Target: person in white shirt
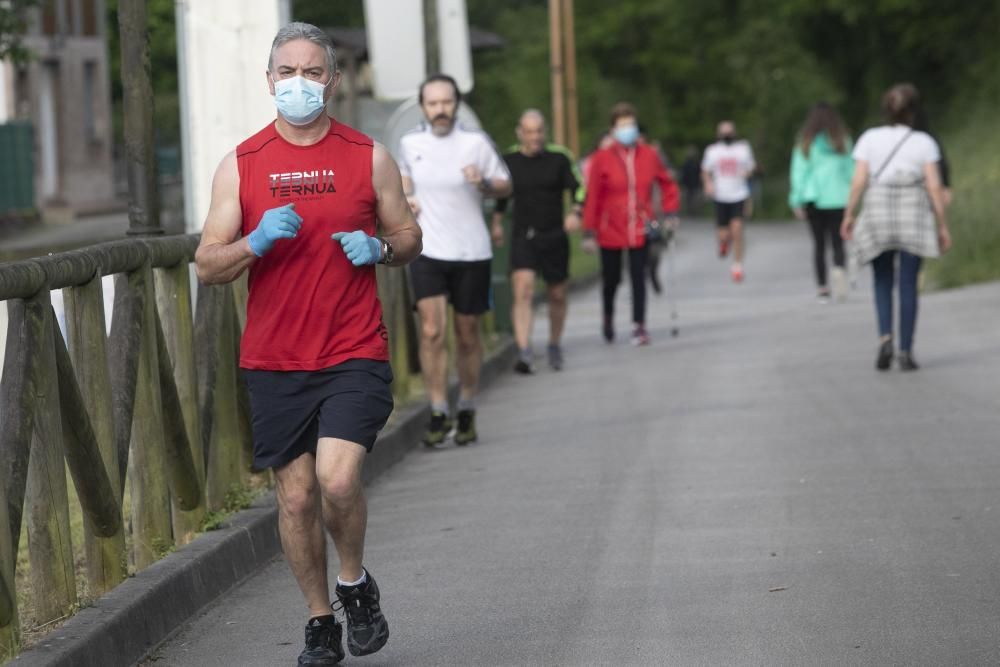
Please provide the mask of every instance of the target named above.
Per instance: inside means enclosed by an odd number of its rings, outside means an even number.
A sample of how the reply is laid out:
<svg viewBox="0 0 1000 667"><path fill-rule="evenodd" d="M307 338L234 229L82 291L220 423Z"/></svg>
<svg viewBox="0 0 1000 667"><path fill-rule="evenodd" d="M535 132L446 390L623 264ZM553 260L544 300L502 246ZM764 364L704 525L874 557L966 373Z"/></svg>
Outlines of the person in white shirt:
<svg viewBox="0 0 1000 667"><path fill-rule="evenodd" d="M732 244L734 262L731 268L731 275L734 282L741 282L743 278L744 237L743 232L744 208L750 194L748 180L756 168L756 164L751 147L747 141L737 139L735 127L731 121L721 121L717 128L717 142L707 147L701 164L703 187L706 196L712 198L715 203L720 258L726 257Z"/></svg>
<svg viewBox="0 0 1000 667"><path fill-rule="evenodd" d="M447 351L445 345L448 302L453 306L457 350L456 361L460 386L455 443L462 446L477 439L474 401L478 386L482 355L478 319L491 308L491 241L483 215L483 198L508 197L511 193L511 179L505 164L485 132L466 129L455 122L461 96L455 79L442 73L429 77L419 88L419 102L427 121L401 139L400 168L407 197L423 233L423 254L410 265L411 282L421 323L420 360L425 385L431 402L432 416L423 442L429 447L443 443L452 427L447 396Z"/></svg>
<svg viewBox="0 0 1000 667"><path fill-rule="evenodd" d="M855 170L841 228L843 239L854 241L854 249L860 263L872 263L879 339L875 368L888 371L894 356L893 331L893 290L898 266L898 287L900 306L898 365L900 370L911 371L919 368L911 354L918 307L917 281L923 257L935 257L948 250L951 244L939 163L941 156L939 147L931 136L913 128L919 112L918 90L911 84L896 84L883 95L882 105L888 124L868 130L859 139L854 149ZM856 218L854 213L860 201L862 205L861 215Z"/></svg>

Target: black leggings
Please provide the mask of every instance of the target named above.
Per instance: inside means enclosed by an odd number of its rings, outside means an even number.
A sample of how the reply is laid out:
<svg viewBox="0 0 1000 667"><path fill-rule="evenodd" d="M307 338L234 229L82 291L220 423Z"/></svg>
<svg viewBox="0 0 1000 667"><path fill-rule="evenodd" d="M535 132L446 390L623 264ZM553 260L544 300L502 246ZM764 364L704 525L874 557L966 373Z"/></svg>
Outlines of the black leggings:
<svg viewBox="0 0 1000 667"><path fill-rule="evenodd" d="M840 232L840 226L844 213L844 209L819 209L811 204L806 207L807 215L814 241L814 264L817 286L822 287L827 287L827 269L825 247L826 238L829 237L832 249L834 267L845 268L845 257L843 241Z"/></svg>
<svg viewBox="0 0 1000 667"><path fill-rule="evenodd" d="M646 269L648 253L648 248L644 246L639 248L628 248L629 262L629 269L632 293L633 322L637 324L645 324L646 290ZM613 319L615 294L621 280L623 251L620 249L601 248L601 260L603 284L603 308L605 319Z"/></svg>

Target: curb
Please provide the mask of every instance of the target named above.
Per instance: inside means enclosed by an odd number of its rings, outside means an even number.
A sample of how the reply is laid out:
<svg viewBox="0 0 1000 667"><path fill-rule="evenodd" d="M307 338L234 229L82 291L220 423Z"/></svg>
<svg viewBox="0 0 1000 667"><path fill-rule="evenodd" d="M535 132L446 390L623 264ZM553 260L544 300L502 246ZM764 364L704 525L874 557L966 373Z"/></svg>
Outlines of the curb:
<svg viewBox="0 0 1000 667"><path fill-rule="evenodd" d="M260 499L249 509L236 513L222 529L202 534L192 542L130 578L75 615L62 626L8 663L17 667L128 667L142 659L207 605L232 589L280 554L281 547L277 529L277 513L273 493ZM405 407L391 430L383 434L365 463L362 480L368 485L417 446L430 412L430 406L422 402ZM484 387L509 370L516 354L516 347L509 336L503 336L497 348L483 362L480 382ZM457 393L457 383L453 383L450 393Z"/></svg>

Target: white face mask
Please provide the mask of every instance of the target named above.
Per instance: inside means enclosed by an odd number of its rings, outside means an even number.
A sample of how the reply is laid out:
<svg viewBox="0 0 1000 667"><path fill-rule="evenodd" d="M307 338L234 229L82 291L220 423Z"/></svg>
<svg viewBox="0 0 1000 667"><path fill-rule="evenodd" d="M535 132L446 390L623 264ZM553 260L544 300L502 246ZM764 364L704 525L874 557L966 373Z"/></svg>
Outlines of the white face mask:
<svg viewBox="0 0 1000 667"><path fill-rule="evenodd" d="M324 93L327 85L305 79L300 74L290 78L274 81L274 102L278 111L285 120L291 124L297 126L306 125L316 119L325 108Z"/></svg>

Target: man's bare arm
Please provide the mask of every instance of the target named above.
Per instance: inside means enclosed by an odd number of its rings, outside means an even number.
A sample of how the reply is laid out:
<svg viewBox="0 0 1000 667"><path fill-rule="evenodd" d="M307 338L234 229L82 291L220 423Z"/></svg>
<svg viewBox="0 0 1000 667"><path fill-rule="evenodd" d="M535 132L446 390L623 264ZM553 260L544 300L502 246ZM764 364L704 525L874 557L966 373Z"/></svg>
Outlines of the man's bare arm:
<svg viewBox="0 0 1000 667"><path fill-rule="evenodd" d="M241 237L242 215L239 199L239 178L235 151L223 158L216 171L213 182L210 209L205 222L200 243L195 256L196 272L199 279L206 284L227 283L239 277L245 269L253 263L256 257L245 238Z"/></svg>
<svg viewBox="0 0 1000 667"><path fill-rule="evenodd" d="M422 232L414 217L404 191L399 169L389 152L380 144L376 142L373 152L373 161L372 184L377 198L376 211L383 233L383 238L391 244L393 252L392 266L403 266L419 256L422 250Z"/></svg>

